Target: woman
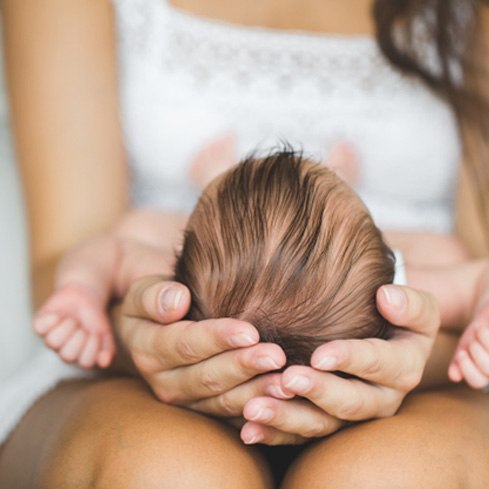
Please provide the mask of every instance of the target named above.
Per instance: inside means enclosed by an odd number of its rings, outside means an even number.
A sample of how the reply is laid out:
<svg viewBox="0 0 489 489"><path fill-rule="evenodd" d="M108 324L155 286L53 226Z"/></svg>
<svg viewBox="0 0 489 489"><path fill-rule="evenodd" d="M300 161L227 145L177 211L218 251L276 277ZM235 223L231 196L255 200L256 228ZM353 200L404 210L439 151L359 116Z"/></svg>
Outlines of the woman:
<svg viewBox="0 0 489 489"><path fill-rule="evenodd" d="M442 245L454 247L449 260L460 259L459 247L450 236L451 222L445 199L457 170L444 164L458 158L457 132L449 108L421 86L400 77L376 52L369 1L290 3L207 2L204 6L189 1L178 3L121 1L111 5L104 2L8 1L3 2L7 61L13 120L31 222L34 283L38 304L49 294L55 263L73 244L114 226L126 211L129 180L137 192L135 201L168 209L181 206L179 193L190 207L194 196L175 174L177 163L190 165L183 173L198 177L212 153L225 160L264 139L275 139L269 128L289 120L306 148L332 150L345 136L362 160L350 173L381 225L399 228L392 236L393 243L410 250L421 242L421 255ZM257 373L275 370L273 345L258 344L253 326L223 319L199 324L180 322L189 303L188 293L178 285L165 283L158 277L142 277L126 295L122 308L114 312L121 368L135 367L161 400L232 418L245 409L246 422L241 435L246 443L296 444L337 431L347 421L391 416L407 393L418 383L437 328L437 308L429 295L390 286L379 291L379 308L389 321L407 328L390 342L329 344L316 352L317 361L336 357L337 367L369 382L345 380L306 367L279 375L255 377ZM159 402L139 380L123 377L65 382L36 403L14 430L0 451L0 482L9 487L272 487L270 469L263 454L244 446L233 429L198 414ZM282 487L379 487L419 487L483 487L489 475L483 463L489 432L487 395L462 388L413 394L395 416L352 427L300 451ZM376 202L375 171L369 165L387 152L384 139L397 141L387 158L391 164L402 154L409 156L393 172L408 171L386 181L394 186L396 197ZM144 239L134 245L135 277L161 270L166 258ZM441 337L426 380L437 383L450 355L453 339ZM161 240L171 248L186 217L170 211L157 221L162 230ZM404 186L414 172L409 164L428 157L434 162L423 179L436 184L421 189L418 181ZM122 115L133 173L130 181L124 159L117 94L117 65L119 72ZM434 136L406 145L406 132L427 121L417 136L441 134L444 145L428 146ZM377 2L386 13L394 3L401 20L409 19L409 2ZM118 231L123 234L126 221L155 222L154 215L135 212L123 219ZM311 402L281 399L281 389L287 386ZM422 195L421 202L399 207L393 215L382 210L396 205L403 194L408 202ZM272 457L281 456L278 470L287 468L289 453L271 450ZM418 221L419 205L431 208L427 222ZM311 77L323 59L333 59L316 77ZM286 33L273 29L299 29L313 34ZM235 115L236 130L220 114ZM411 228L429 230L416 235L398 231ZM157 161L170 159L162 175ZM272 66L272 86L266 76L265 66ZM384 182L390 166L377 169ZM252 118L269 101L267 114ZM246 91L257 77L263 84ZM188 14L225 20L221 23ZM147 183L161 178L155 189ZM390 19L376 18L385 27ZM443 93L456 103L452 91ZM427 457L432 471L424 470ZM403 123L400 133L391 131ZM209 105L219 109L209 114Z"/></svg>

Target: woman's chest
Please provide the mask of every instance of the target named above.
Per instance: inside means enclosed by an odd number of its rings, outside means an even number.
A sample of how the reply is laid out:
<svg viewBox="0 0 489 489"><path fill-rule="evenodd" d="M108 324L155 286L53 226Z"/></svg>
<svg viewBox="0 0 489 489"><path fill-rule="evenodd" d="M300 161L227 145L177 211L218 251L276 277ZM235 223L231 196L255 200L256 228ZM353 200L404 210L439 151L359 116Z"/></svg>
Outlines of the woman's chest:
<svg viewBox="0 0 489 489"><path fill-rule="evenodd" d="M123 16L119 17L122 113L128 152L136 172L151 181L160 180L173 188L189 185L189 176L196 161L203 158L210 164L224 165L223 158L236 161L254 149L267 150L285 140L318 160L325 160L340 145L347 145L353 152L356 166L352 183L368 204L384 206L384 202L399 202L412 213L423 213L431 207L448 209L452 197L460 150L456 124L450 109L418 82L400 75L381 56L374 41L366 37L314 36L298 33L279 35L266 29L237 29L226 24L210 22L168 10L155 9L150 0L136 17Z"/></svg>

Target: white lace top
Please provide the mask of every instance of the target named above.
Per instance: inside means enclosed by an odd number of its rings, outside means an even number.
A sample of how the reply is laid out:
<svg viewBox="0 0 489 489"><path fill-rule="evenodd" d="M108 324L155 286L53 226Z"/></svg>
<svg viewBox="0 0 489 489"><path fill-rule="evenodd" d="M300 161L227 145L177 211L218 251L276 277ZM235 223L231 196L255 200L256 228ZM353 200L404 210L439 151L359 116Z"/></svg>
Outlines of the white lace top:
<svg viewBox="0 0 489 489"><path fill-rule="evenodd" d="M189 169L197 162L225 166L256 147L267 148L284 139L321 159L341 141L352 146L358 165L353 182L381 227L418 228L446 231L452 227L452 199L460 149L455 123L449 108L426 90L420 83L401 76L384 61L374 41L368 38L322 35L235 26L192 16L174 9L162 0L114 0L118 20L122 117L128 154L134 177L135 204L190 210L198 194L189 181ZM63 364L57 355L45 349L34 356L29 352L29 361L10 378L0 380L0 444L38 397L56 385L61 379L88 375L82 371Z"/></svg>
<svg viewBox="0 0 489 489"><path fill-rule="evenodd" d="M312 156L322 159L340 143L346 143L353 149L358 164L353 184L370 209L378 225L384 228L412 228L448 231L452 228L452 206L460 149L460 142L453 114L447 105L429 92L421 82L400 74L384 59L373 38L310 33L241 26L194 16L176 9L165 0L113 0L118 21L122 118L128 155L133 173L135 204L191 211L199 193L189 180L191 166L202 157L212 161L222 147L235 161L254 149L269 149L284 139Z"/></svg>

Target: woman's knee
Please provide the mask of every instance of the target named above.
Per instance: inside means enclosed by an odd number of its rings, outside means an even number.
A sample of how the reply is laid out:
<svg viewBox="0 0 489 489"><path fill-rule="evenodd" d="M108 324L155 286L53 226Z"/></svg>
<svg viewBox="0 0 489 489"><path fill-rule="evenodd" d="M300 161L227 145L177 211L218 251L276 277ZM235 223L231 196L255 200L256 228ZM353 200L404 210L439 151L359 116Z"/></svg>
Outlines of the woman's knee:
<svg viewBox="0 0 489 489"><path fill-rule="evenodd" d="M358 487L369 489L387 489L400 488L407 489L423 487L450 489L454 488L481 489L486 488L489 475L486 462L489 456L489 412L487 402L480 394L463 393L454 391L441 394L422 394L413 397L396 417L370 422L350 428L314 445L299 458L289 472L283 487L289 489L305 487L334 489ZM473 399L464 399L465 395Z"/></svg>
<svg viewBox="0 0 489 489"><path fill-rule="evenodd" d="M269 488L269 477L265 467L257 455L242 444L233 430L215 421L179 408L164 405L153 399L144 387L130 380L113 380L94 385L84 397L62 437L63 441L50 459L45 486L50 488L63 487L75 487L136 489L141 487L176 488L226 487L241 488Z"/></svg>

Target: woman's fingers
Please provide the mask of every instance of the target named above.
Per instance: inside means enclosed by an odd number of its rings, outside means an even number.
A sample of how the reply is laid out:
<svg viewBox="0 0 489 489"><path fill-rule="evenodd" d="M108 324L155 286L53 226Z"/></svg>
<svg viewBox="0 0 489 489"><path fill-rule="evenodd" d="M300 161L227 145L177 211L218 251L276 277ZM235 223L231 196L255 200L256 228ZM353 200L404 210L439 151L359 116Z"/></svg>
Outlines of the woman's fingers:
<svg viewBox="0 0 489 489"><path fill-rule="evenodd" d="M426 354L424 349L420 349L417 342L413 343L404 337L397 341L393 339L386 341L381 339L373 338L358 340L337 340L321 346L315 351L311 359L311 364L315 369L325 371L339 371L353 375L367 381L402 390L408 392L418 385L421 379L422 373L426 360Z"/></svg>
<svg viewBox="0 0 489 489"><path fill-rule="evenodd" d="M184 285L177 282L166 281L160 276L148 276L140 279L132 284L127 294L123 304L123 312L125 315L148 320L163 324L168 324L182 319L188 311L190 304L190 292Z"/></svg>
<svg viewBox="0 0 489 489"><path fill-rule="evenodd" d="M439 324L439 314L436 302L431 295L408 288L390 285L381 287L377 294L378 307L382 314L393 324L401 327L391 332L391 338L387 341L380 339L352 340L338 340L319 347L314 353L311 359L311 365L318 370L329 371L339 370L370 382L376 383L406 392L412 390L419 382Z"/></svg>
<svg viewBox="0 0 489 489"><path fill-rule="evenodd" d="M318 348L312 356L311 363L314 368L327 371L340 370L372 382L396 386L403 372L419 372L423 368L439 324L439 316L438 307L433 297L429 294L405 287L388 285L381 287L377 294L377 301L380 312L393 324L401 327L392 332L392 337L387 341L379 339L355 340L341 340L333 341ZM409 387L413 382L409 382Z"/></svg>
<svg viewBox="0 0 489 489"><path fill-rule="evenodd" d="M126 337L126 343L132 353L132 357L137 367L147 373L163 371L196 364L225 351L252 346L258 343L259 337L257 330L250 324L236 319L228 318L221 318L197 322L189 321L182 321L170 324L163 327L152 322L134 319Z"/></svg>
<svg viewBox="0 0 489 489"><path fill-rule="evenodd" d="M300 437L302 439L308 439L326 436L336 431L342 426L343 422L327 413L313 404L305 400L280 400L268 397L258 397L250 400L244 407L243 415L246 420L273 428L279 432L286 433ZM270 440L265 440L269 444Z"/></svg>
<svg viewBox="0 0 489 489"><path fill-rule="evenodd" d="M249 400L258 397L269 396L282 399L289 399L295 396L281 388L281 374L268 374L256 377L235 387L235 388L216 396L201 400L186 406L187 407L198 412L220 417L241 416L245 405Z"/></svg>
<svg viewBox="0 0 489 489"><path fill-rule="evenodd" d="M440 316L438 304L433 296L429 293L402 286L387 285L379 288L377 292L377 306L382 315L393 324L411 332L415 332L430 339L434 337L440 324Z"/></svg>
<svg viewBox="0 0 489 489"><path fill-rule="evenodd" d="M311 440L295 434L281 431L269 426L263 425L253 422L246 422L241 429L240 437L245 444L263 444L271 446L286 445L301 445Z"/></svg>
<svg viewBox="0 0 489 489"><path fill-rule="evenodd" d="M167 403L186 405L200 399L217 396L260 374L277 370L285 365L286 359L283 350L276 344L259 343L253 347L228 351L220 354L194 365L164 370L156 374L153 389L158 398Z"/></svg>
<svg viewBox="0 0 489 489"><path fill-rule="evenodd" d="M354 379L345 379L331 373L320 372L309 367L293 366L284 371L282 381L285 389L309 400L319 408L330 415L343 420L356 421L393 415L397 410L403 397L396 390Z"/></svg>

